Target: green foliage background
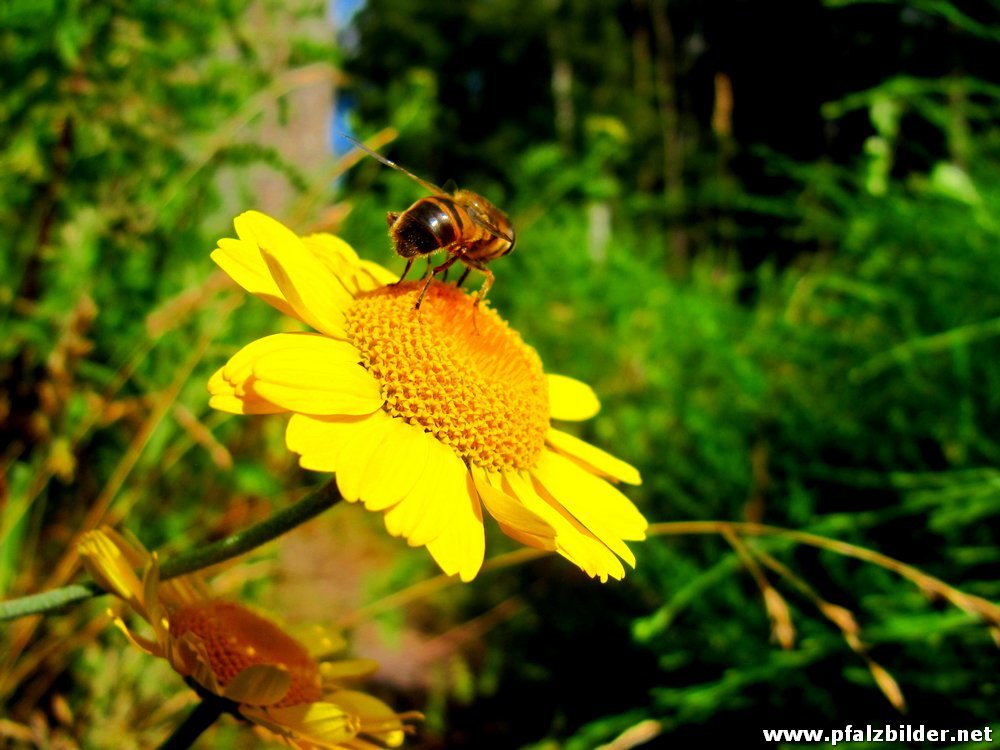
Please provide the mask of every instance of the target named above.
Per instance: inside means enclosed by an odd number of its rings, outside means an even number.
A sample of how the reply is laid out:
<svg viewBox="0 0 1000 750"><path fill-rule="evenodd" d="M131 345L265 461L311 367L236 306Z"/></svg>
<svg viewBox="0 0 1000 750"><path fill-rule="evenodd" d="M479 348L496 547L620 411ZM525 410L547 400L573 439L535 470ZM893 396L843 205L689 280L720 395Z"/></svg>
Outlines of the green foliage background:
<svg viewBox="0 0 1000 750"><path fill-rule="evenodd" d="M215 280L207 255L236 212L258 205L247 174L264 169L289 188L288 220L297 230L338 230L366 257L399 268L389 249L383 213L420 197L416 185L368 160L335 185L332 154L318 171L295 165L254 127L268 106L285 115L296 70L329 70L361 136L392 126L399 136L385 152L428 180L455 179L507 208L518 229L518 251L496 264L492 304L539 350L547 369L591 382L604 407L578 434L639 466L645 483L629 493L652 521L749 520L814 532L883 552L975 595L1000 600L1000 218L1000 82L988 64L1000 47L1000 20L992 3L797 3L795 9L672 2L436 2L369 0L340 47L300 30L325 8L308 4L51 2L0 5L0 339L2 498L0 595L15 596L51 586L75 534L98 507L153 546L181 550L240 528L322 478L298 473L283 447L281 419L226 419L207 410L204 382L237 347L282 325L274 313ZM638 567L620 584L596 585L556 558L501 569L379 616L379 632L405 659L411 633L454 639L421 682L386 679L375 688L400 707L428 713L413 747L595 748L651 718L660 732L645 747L685 746L704 737L740 736L757 743L760 728L912 723L972 729L996 722L1000 657L988 627L884 569L775 538L746 542L783 563L826 601L853 612L869 657L896 679L909 710L899 715L839 628L786 578L768 570L797 630L791 649L774 642L759 587L730 543L712 536L657 536L637 546ZM183 684L127 650L95 605L0 631L0 693L8 708L0 739L14 747L147 747L165 735L187 700ZM263 607L305 617L288 590L297 537L228 573L228 587ZM380 540L378 564L337 573L371 600L434 575L425 553ZM339 507L338 533L378 530L379 520ZM229 723L205 744L252 747L253 738ZM826 77L809 70L810 48L841 50ZM735 114L713 121L726 93L712 77L721 71L733 82ZM331 217L299 210L324 204L351 209ZM789 18L803 23L795 40L778 31ZM500 534L490 534L491 554L508 548ZM162 692L141 676L154 668Z"/></svg>

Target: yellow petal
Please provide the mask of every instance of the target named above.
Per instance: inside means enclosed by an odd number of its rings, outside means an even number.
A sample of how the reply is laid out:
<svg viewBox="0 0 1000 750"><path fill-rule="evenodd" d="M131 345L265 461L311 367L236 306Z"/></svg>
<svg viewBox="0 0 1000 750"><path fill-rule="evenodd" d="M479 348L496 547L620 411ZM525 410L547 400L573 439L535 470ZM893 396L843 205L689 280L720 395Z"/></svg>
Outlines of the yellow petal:
<svg viewBox="0 0 1000 750"><path fill-rule="evenodd" d="M340 238L327 234L315 234L303 238L303 243L313 254L340 282L352 296L384 286L388 283L396 280L394 275L376 264L360 260L354 250Z"/></svg>
<svg viewBox="0 0 1000 750"><path fill-rule="evenodd" d="M353 249L341 239L329 234L316 234L302 237L302 242L307 249L316 259L338 282L351 297L356 297L362 290L356 277L359 267L359 260Z"/></svg>
<svg viewBox="0 0 1000 750"><path fill-rule="evenodd" d="M126 554L102 531L90 531L83 535L77 549L83 563L88 572L101 587L129 603L132 609L141 614L145 612L142 603L142 584Z"/></svg>
<svg viewBox="0 0 1000 750"><path fill-rule="evenodd" d="M240 238L256 243L271 275L285 299L300 319L329 336L345 339L343 311L354 299L336 278L305 246L301 239L281 223L259 212L251 211L241 215L235 222Z"/></svg>
<svg viewBox="0 0 1000 750"><path fill-rule="evenodd" d="M453 450L429 434L420 432L426 445L427 457L424 469L414 486L398 504L385 513L386 528L393 535L405 537L411 546L426 545L432 556L447 575L459 574L463 581L470 581L480 569L485 552L485 540L480 502L466 466Z"/></svg>
<svg viewBox="0 0 1000 750"><path fill-rule="evenodd" d="M333 694L330 699L349 713L358 717L361 722L361 732L375 737L388 746L395 747L403 743L404 737L404 727L396 712L385 703L363 692L350 690L340 690Z"/></svg>
<svg viewBox="0 0 1000 750"><path fill-rule="evenodd" d="M365 498L361 490L368 477L370 463L380 450L384 450L382 444L391 436L394 427L393 420L384 411L378 410L386 418L378 417L370 420L371 429L360 431L351 439L346 442L338 458L338 467L336 471L337 486L344 498L352 502Z"/></svg>
<svg viewBox="0 0 1000 750"><path fill-rule="evenodd" d="M328 233L316 233L302 238L303 243L321 262L330 261L337 265L347 268L360 265L360 258L351 246L344 240Z"/></svg>
<svg viewBox="0 0 1000 750"><path fill-rule="evenodd" d="M113 617L114 624L126 637L134 646L148 655L160 657L164 654L157 643L132 632L128 628L124 621L119 617Z"/></svg>
<svg viewBox="0 0 1000 750"><path fill-rule="evenodd" d="M503 486L505 491L516 496L531 510L546 520L556 531L556 551L579 567L588 575L605 581L610 577L620 580L624 577L624 569L621 562L609 548L599 540L559 504L539 495L529 477L519 472L503 472Z"/></svg>
<svg viewBox="0 0 1000 750"><path fill-rule="evenodd" d="M253 391L268 401L294 412L316 415L355 415L370 414L381 406L384 401L379 383L358 363L359 356L354 348L347 344L321 337L303 337L298 337L299 346L267 352L258 357L253 364Z"/></svg>
<svg viewBox="0 0 1000 750"><path fill-rule="evenodd" d="M347 648L347 641L340 633L320 625L294 626L288 629L289 634L305 647L310 657L317 659L327 657L342 651Z"/></svg>
<svg viewBox="0 0 1000 750"><path fill-rule="evenodd" d="M467 469L451 448L442 444L433 436L416 428L418 444L423 442L422 454L426 456L422 471L418 470L418 475L412 487L399 503L386 512L385 523L388 531L395 536L403 536L411 546L425 545L443 534L455 518L468 520L467 509L470 504L466 482Z"/></svg>
<svg viewBox="0 0 1000 750"><path fill-rule="evenodd" d="M377 672L379 665L377 661L370 659L352 659L340 661L324 662L320 663L320 672L323 679L328 682L336 682L367 677Z"/></svg>
<svg viewBox="0 0 1000 750"><path fill-rule="evenodd" d="M547 442L561 453L585 467L593 473L605 476L634 485L641 485L641 478L638 470L625 462L574 436L550 427L546 437Z"/></svg>
<svg viewBox="0 0 1000 750"><path fill-rule="evenodd" d="M337 747L339 743L351 740L357 733L359 722L356 718L337 705L329 702L322 701L285 707L252 708L248 706L240 706L240 713L248 719L278 734L295 739L310 741L324 748Z"/></svg>
<svg viewBox="0 0 1000 750"><path fill-rule="evenodd" d="M379 443L370 452L363 471L358 476L358 493L367 510L378 511L388 509L408 495L426 469L429 448L428 437L422 428L411 425L398 418L390 418Z"/></svg>
<svg viewBox="0 0 1000 750"><path fill-rule="evenodd" d="M192 632L187 632L179 638L170 637L167 641L167 658L173 668L180 674L185 677L189 676L200 685L216 695L222 695L222 690L211 668L207 650L202 640Z"/></svg>
<svg viewBox="0 0 1000 750"><path fill-rule="evenodd" d="M263 399L255 393L251 392L242 397L229 394L220 394L212 395L209 400L209 406L219 411L232 414L270 414L283 413L287 410Z"/></svg>
<svg viewBox="0 0 1000 750"><path fill-rule="evenodd" d="M552 526L514 497L493 486L482 469L474 466L472 474L479 496L483 504L505 533L523 544L541 549L556 550L555 542L556 532Z"/></svg>
<svg viewBox="0 0 1000 750"><path fill-rule="evenodd" d="M220 369L209 379L208 388L211 395L210 405L220 410L235 413L280 413L288 410L259 395L256 389L257 383L253 368L262 357L287 350L339 362L349 361L353 347L313 333L287 333L268 336L255 340L241 349Z"/></svg>
<svg viewBox="0 0 1000 750"><path fill-rule="evenodd" d="M371 742L359 736L354 738L347 743L341 746L337 746L336 750L384 750L385 747L391 746L384 743ZM391 745L392 748L399 745Z"/></svg>
<svg viewBox="0 0 1000 750"><path fill-rule="evenodd" d="M161 602L165 602L173 606L189 606L210 598L212 594L202 579L196 574L180 576L166 581L161 580L159 584L159 597Z"/></svg>
<svg viewBox="0 0 1000 750"><path fill-rule="evenodd" d="M356 348L347 343L314 333L300 332L276 334L258 339L245 346L229 360L223 369L223 377L233 383L240 383L249 378L257 361L264 356L286 351L290 357L296 356L344 364L360 362L361 357Z"/></svg>
<svg viewBox="0 0 1000 750"><path fill-rule="evenodd" d="M151 555L151 560L145 571L143 579L143 604L146 619L151 625L158 640L165 640L167 628L163 624L161 620L164 614L160 601L159 591L160 571L158 557L155 552Z"/></svg>
<svg viewBox="0 0 1000 750"><path fill-rule="evenodd" d="M632 502L614 486L581 468L564 456L548 451L543 451L536 468L531 473L543 482L561 504L583 523L589 527L591 523L605 527L610 532L626 540L644 540L648 522Z"/></svg>
<svg viewBox="0 0 1000 750"><path fill-rule="evenodd" d="M474 579L482 565L485 553L485 536L480 502L471 476L459 458L452 453L462 471L463 487L460 492L452 488L449 482L442 481L441 499L453 507L453 515L441 534L426 544L427 549L446 575L458 574L463 583Z"/></svg>
<svg viewBox="0 0 1000 750"><path fill-rule="evenodd" d="M236 675L222 691L222 696L238 703L256 706L269 706L281 700L288 692L292 680L287 670L274 665L260 664L250 666Z"/></svg>
<svg viewBox="0 0 1000 750"><path fill-rule="evenodd" d="M372 289L381 287L395 282L399 279L397 275L380 265L371 261L365 260L361 260L360 265L362 272L368 276L370 280L368 288Z"/></svg>
<svg viewBox="0 0 1000 750"><path fill-rule="evenodd" d="M283 313L295 318L299 317L285 299L271 276L256 244L248 241L228 238L218 240L218 249L212 252L211 257L222 270L244 289L265 301Z"/></svg>
<svg viewBox="0 0 1000 750"><path fill-rule="evenodd" d="M126 528L120 532L108 525L101 525L100 530L124 555L134 569L144 568L150 561L150 553L138 538Z"/></svg>
<svg viewBox="0 0 1000 750"><path fill-rule="evenodd" d="M561 505L585 527L613 551L634 567L635 563L634 557L622 539L644 539L647 522L631 502L610 484L579 467L565 457L545 450L531 474L544 491L539 493L544 497L547 493L553 501Z"/></svg>
<svg viewBox="0 0 1000 750"><path fill-rule="evenodd" d="M549 389L549 398L550 414L553 419L573 421L587 420L597 414L600 408L600 404L594 391L586 383L564 376L552 374L547 374Z"/></svg>
<svg viewBox="0 0 1000 750"><path fill-rule="evenodd" d="M436 476L436 462L433 457L437 454L432 453L427 456L425 464L413 485L396 504L385 511L384 521L387 530L391 535L405 538L414 546L420 546L441 534L447 519L448 502L439 502L439 496L434 487L434 482L432 478Z"/></svg>
<svg viewBox="0 0 1000 750"><path fill-rule="evenodd" d="M308 470L334 472L341 468L340 455L344 448L351 442L362 438L367 431L379 428L382 421L391 419L384 411L378 410L369 415L358 416L326 417L295 414L291 417L286 432L286 444L289 450L300 455L300 465Z"/></svg>

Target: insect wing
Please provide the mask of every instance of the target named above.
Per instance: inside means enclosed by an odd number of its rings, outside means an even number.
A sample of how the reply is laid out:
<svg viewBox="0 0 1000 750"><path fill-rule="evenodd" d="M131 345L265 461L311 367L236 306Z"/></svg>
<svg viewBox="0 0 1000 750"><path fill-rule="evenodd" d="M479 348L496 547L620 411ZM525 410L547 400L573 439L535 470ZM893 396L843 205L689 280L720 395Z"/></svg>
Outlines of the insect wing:
<svg viewBox="0 0 1000 750"><path fill-rule="evenodd" d="M461 202L472 221L480 227L487 230L495 236L513 244L514 240L513 237L499 227L493 220L487 210L485 210L479 201L486 201L480 197L479 200L466 200ZM500 211L494 208L494 211Z"/></svg>
<svg viewBox="0 0 1000 750"><path fill-rule="evenodd" d="M419 177L373 150L360 141L349 135L341 133L342 135L371 156L382 163L401 172L429 191L438 195L450 195L447 191Z"/></svg>

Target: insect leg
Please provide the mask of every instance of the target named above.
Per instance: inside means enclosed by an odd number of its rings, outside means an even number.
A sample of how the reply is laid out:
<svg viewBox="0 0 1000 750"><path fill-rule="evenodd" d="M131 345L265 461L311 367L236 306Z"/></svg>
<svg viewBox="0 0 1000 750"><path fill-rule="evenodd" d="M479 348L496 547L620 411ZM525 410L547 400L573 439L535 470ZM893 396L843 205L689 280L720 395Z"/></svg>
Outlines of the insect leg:
<svg viewBox="0 0 1000 750"><path fill-rule="evenodd" d="M444 262L432 270L418 298L415 309L419 308L430 285L434 279L434 276L441 272L448 270L461 256L457 254L453 254Z"/></svg>
<svg viewBox="0 0 1000 750"><path fill-rule="evenodd" d="M472 267L467 265L463 273L458 280L455 287L460 287L466 279L470 272Z"/></svg>
<svg viewBox="0 0 1000 750"><path fill-rule="evenodd" d="M494 281L494 275L491 270L490 270L484 266L476 267L486 275L484 283L477 296L474 306L478 307L479 305L485 298Z"/></svg>
<svg viewBox="0 0 1000 750"><path fill-rule="evenodd" d="M445 272L457 261L463 258L462 254L457 253L452 255L443 263L433 269L432 275L437 275L438 273Z"/></svg>
<svg viewBox="0 0 1000 750"><path fill-rule="evenodd" d="M395 286L401 283L411 268L414 262L414 258L408 258L406 265L401 275L397 281L389 285L391 286Z"/></svg>
<svg viewBox="0 0 1000 750"><path fill-rule="evenodd" d="M477 306L482 302L494 282L495 278L491 270L482 262L466 257L461 258L469 268L474 268L483 273L486 277L483 285L477 295L477 298L474 304ZM463 280L468 272L468 268L465 275L463 273Z"/></svg>

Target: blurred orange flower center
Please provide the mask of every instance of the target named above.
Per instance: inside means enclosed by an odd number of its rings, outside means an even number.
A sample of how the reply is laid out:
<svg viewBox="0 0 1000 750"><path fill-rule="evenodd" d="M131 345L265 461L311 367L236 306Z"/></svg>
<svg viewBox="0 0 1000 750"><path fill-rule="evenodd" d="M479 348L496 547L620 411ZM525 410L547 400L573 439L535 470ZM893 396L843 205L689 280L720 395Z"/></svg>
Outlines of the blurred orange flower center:
<svg viewBox="0 0 1000 750"><path fill-rule="evenodd" d="M189 632L199 637L206 649L210 668L223 688L243 670L254 665L273 665L288 670L291 680L290 687L285 697L274 705L281 707L318 701L322 696L318 664L309 655L305 647L269 621L234 603L215 601L206 601L176 610L169 617L170 631L177 639Z"/></svg>
<svg viewBox="0 0 1000 750"><path fill-rule="evenodd" d="M473 306L473 297L451 285L433 282L419 310L414 305L424 282L415 281L384 287L358 296L346 312L346 329L369 371L380 382L387 412L425 430L456 450L465 461L492 470L534 468L543 449L550 418L546 377L538 354L490 308Z"/></svg>

